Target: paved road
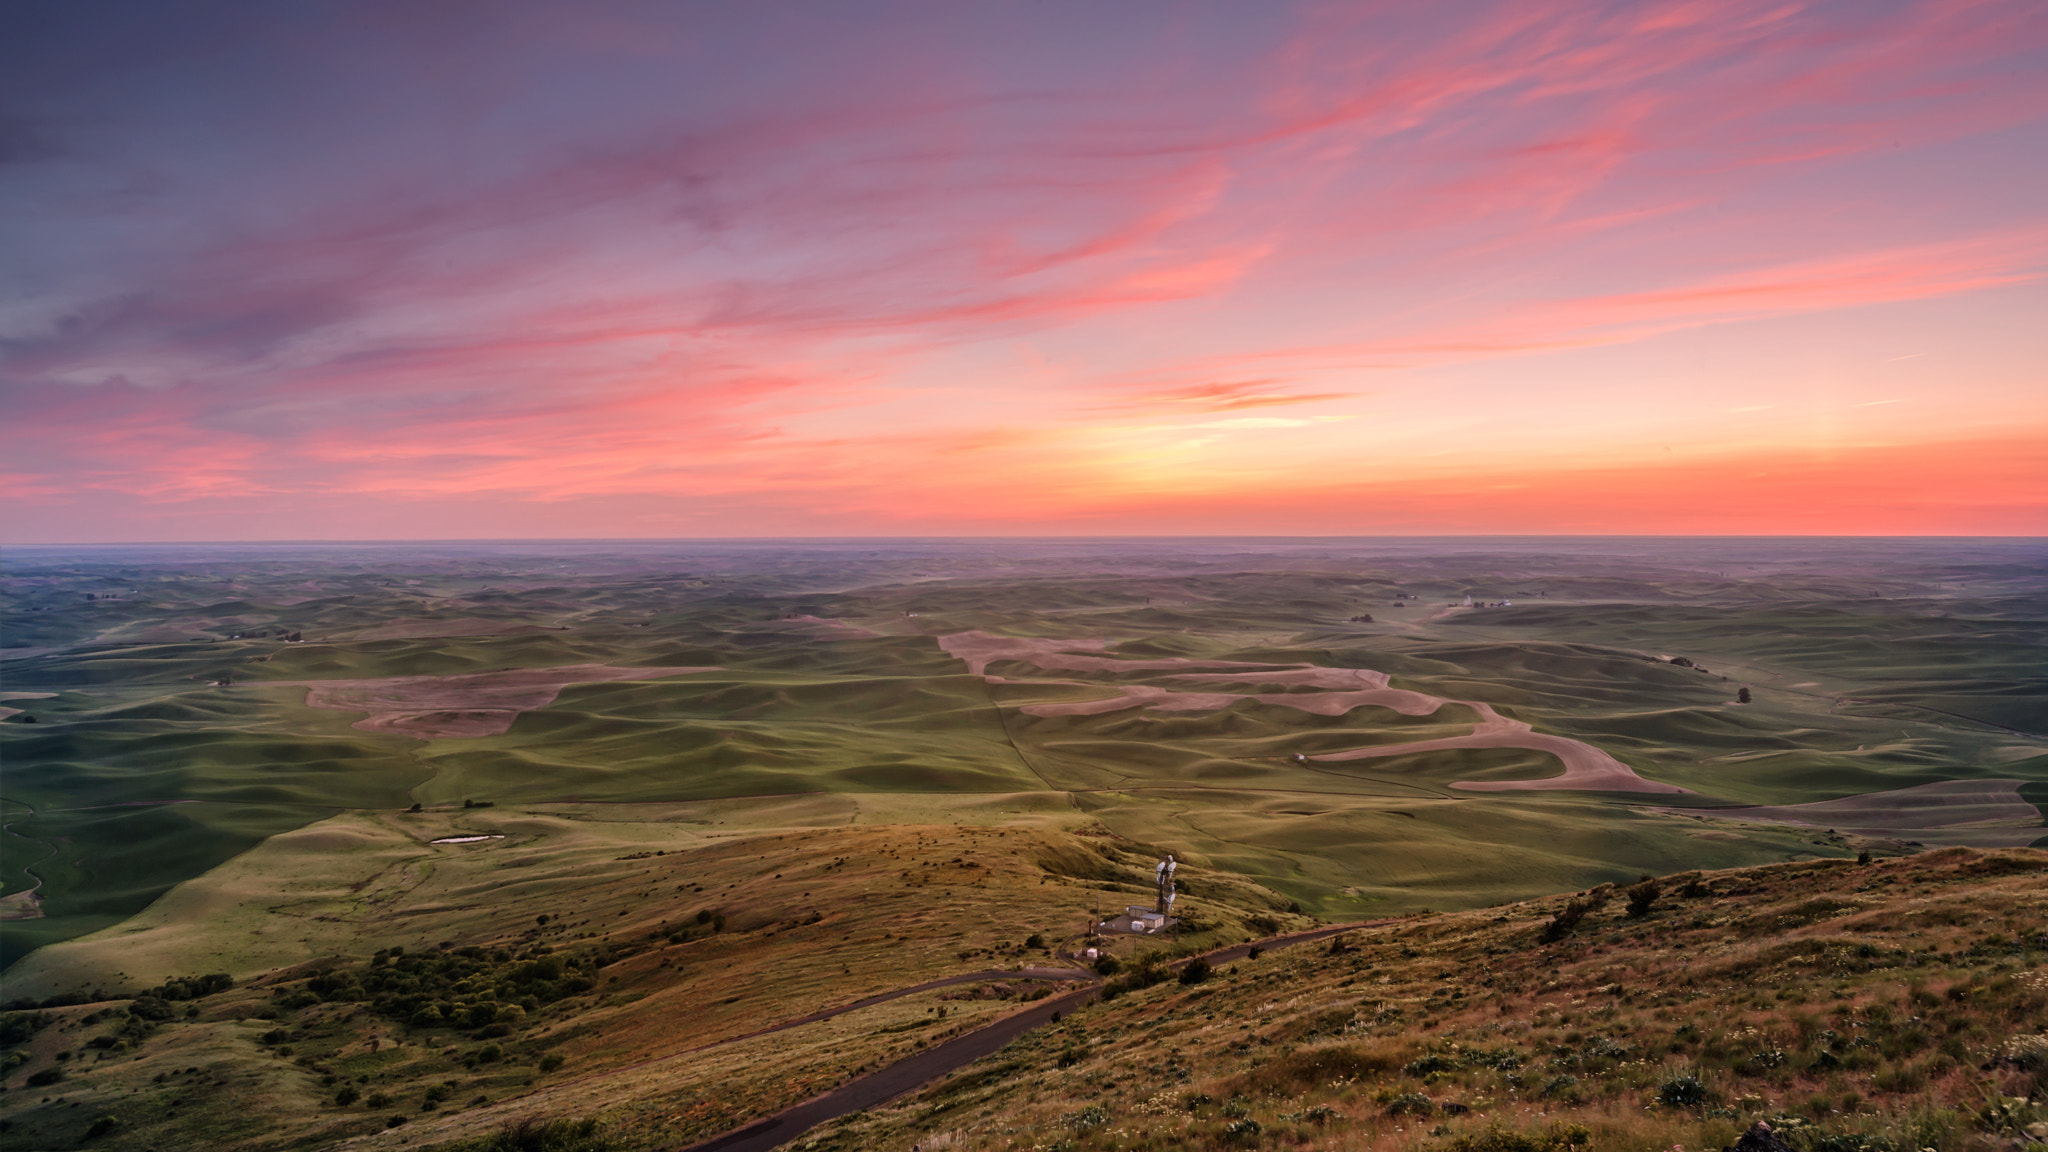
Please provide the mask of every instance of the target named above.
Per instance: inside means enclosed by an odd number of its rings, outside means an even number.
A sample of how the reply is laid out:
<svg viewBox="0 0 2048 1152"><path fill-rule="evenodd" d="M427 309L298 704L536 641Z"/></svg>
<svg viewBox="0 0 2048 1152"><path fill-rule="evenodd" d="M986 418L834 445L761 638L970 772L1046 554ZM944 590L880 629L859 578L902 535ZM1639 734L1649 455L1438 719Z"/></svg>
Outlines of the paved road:
<svg viewBox="0 0 2048 1152"><path fill-rule="evenodd" d="M862 1008L943 987L972 983L1026 980L1041 981L1096 981L1097 975L1088 969L1035 967L1018 970L987 970L957 975L865 998L851 1003L783 1021L755 1032L720 1040L702 1047L715 1047L770 1034L805 1024L819 1021Z"/></svg>
<svg viewBox="0 0 2048 1152"><path fill-rule="evenodd" d="M1003 1048L1018 1037L1049 1022L1053 1016L1083 1006L1097 996L1100 988L1093 986L1046 999L987 1026L939 1044L771 1116L681 1149L676 1152L767 1152L832 1119L879 1105L949 1074ZM1338 925L1256 941L1263 951L1321 940L1355 930L1397 923L1394 919ZM989 978L984 974L972 974L873 997L841 1009L819 1014L817 1018L933 987ZM1204 954L1212 965L1244 959L1253 944L1231 946ZM787 1027L804 1021L794 1019L777 1027ZM1012 980L1024 974L1006 973ZM1037 976L1042 979L1074 976Z"/></svg>

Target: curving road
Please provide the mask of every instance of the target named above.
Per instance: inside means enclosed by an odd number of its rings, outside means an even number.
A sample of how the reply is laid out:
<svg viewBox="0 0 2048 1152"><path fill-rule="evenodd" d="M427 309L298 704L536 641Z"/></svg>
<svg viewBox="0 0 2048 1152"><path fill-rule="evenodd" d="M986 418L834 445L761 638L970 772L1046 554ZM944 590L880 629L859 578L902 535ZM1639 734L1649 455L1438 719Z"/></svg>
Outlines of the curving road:
<svg viewBox="0 0 2048 1152"><path fill-rule="evenodd" d="M900 1061L772 1115L707 1140L679 1148L675 1152L766 1152L798 1137L819 1124L884 1103L949 1074L1003 1048L1018 1037L1095 998L1100 988L1092 982L1089 987L1049 998L991 1024L916 1053ZM1350 931L1396 923L1398 918L1333 926L1268 938L1254 943L1264 951L1324 939ZM930 988L988 978L985 974L971 974L882 995L778 1026L784 1027ZM1212 965L1242 959L1254 944L1242 944L1202 954ZM1080 973L1078 977L1093 980L1093 973ZM1003 974L1015 980L1019 973Z"/></svg>

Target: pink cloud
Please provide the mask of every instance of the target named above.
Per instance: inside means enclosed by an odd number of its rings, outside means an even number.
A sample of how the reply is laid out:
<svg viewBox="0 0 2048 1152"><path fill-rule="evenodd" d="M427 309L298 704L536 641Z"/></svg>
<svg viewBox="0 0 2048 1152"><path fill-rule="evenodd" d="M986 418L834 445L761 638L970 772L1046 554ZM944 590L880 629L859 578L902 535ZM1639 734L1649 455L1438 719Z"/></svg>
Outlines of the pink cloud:
<svg viewBox="0 0 2048 1152"><path fill-rule="evenodd" d="M361 121L322 106L328 144L301 153L282 131L243 168L197 154L141 200L161 221L107 193L79 210L49 185L48 285L32 309L0 314L18 498L59 503L82 491L192 506L253 492L292 502L339 492L401 502L493 494L551 501L696 495L854 506L883 521L905 492L950 494L919 470L970 456L986 477L961 486L994 515L1088 516L1113 456L1149 483L1177 483L1166 449L1105 447L1105 430L1179 414L1338 404L1374 389L1380 372L1615 346L1703 327L1949 298L2038 284L2048 253L2039 213L1993 195L2005 160L1973 137L2039 124L2048 89L2027 65L2048 34L2023 4L1932 3L1885 9L1778 2L1599 4L1552 0L1461 10L1383 4L1229 16L1176 49L1090 56L1064 44L1011 76L1008 44L976 45L946 66L918 54L982 32L975 20L860 40L863 53L793 46L821 77L736 75L717 86L577 104L633 68L714 71L731 28L531 14L488 31L474 60L442 59L414 45L389 57L393 104L424 92L417 120ZM557 39L604 62L576 64L555 96L494 123L485 93L519 90L519 66L552 62ZM986 350L1026 340L1053 350L1060 367L1027 372ZM1978 165L1988 178L1927 181L1913 150ZM293 59L326 60L318 36L259 45ZM441 16L419 35L459 43L462 18ZM171 127L219 124L199 105Z"/></svg>

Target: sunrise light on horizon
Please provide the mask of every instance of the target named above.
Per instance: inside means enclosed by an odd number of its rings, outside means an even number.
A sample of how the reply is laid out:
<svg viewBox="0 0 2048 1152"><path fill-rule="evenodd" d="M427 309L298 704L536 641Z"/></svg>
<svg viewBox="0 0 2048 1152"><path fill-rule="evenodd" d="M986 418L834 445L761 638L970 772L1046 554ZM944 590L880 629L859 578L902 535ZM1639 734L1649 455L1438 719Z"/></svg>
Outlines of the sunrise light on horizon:
<svg viewBox="0 0 2048 1152"><path fill-rule="evenodd" d="M2043 534L2048 519L2048 10L2029 2L1519 2L1442 4L827 5L224 3L19 5L0 19L0 357L7 541L1087 534Z"/></svg>

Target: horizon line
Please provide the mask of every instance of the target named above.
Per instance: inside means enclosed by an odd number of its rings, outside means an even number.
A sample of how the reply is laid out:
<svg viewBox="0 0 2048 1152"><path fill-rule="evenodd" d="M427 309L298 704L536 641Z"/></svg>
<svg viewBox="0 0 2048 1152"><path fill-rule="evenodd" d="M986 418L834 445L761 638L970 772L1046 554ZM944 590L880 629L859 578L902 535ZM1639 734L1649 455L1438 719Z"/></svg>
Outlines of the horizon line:
<svg viewBox="0 0 2048 1152"><path fill-rule="evenodd" d="M2048 534L1948 534L1914 533L1876 534L1792 533L1717 534L1701 533L1552 533L1276 534L1160 534L1138 533L1071 535L826 535L622 537L447 537L47 541L0 541L0 549L22 548L204 547L209 546L268 547L302 546L505 545L863 543L1198 541L1314 542L1325 541L1510 540L1637 540L1641 541L1790 540L2040 541L2048 544Z"/></svg>

